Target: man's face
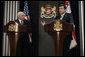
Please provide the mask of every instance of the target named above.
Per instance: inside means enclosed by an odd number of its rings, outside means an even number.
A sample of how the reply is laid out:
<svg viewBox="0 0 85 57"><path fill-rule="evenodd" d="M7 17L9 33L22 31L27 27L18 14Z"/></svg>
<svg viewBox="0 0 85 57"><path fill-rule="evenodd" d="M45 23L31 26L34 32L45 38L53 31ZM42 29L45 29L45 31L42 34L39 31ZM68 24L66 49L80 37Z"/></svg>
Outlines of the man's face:
<svg viewBox="0 0 85 57"><path fill-rule="evenodd" d="M25 18L25 14L23 13L22 12L19 16L20 21L21 20L24 20Z"/></svg>
<svg viewBox="0 0 85 57"><path fill-rule="evenodd" d="M60 6L59 9L59 13L62 14L67 10L63 8L65 7L64 6Z"/></svg>

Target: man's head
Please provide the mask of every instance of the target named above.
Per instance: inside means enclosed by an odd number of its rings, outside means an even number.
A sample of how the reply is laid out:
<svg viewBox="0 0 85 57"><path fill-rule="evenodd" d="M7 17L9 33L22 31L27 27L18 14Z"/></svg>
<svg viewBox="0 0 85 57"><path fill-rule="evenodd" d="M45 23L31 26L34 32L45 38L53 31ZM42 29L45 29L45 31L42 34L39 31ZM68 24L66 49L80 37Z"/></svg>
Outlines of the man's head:
<svg viewBox="0 0 85 57"><path fill-rule="evenodd" d="M60 4L59 7L59 13L62 14L65 12L66 12L66 6L64 4Z"/></svg>
<svg viewBox="0 0 85 57"><path fill-rule="evenodd" d="M23 20L25 19L25 14L22 12L18 12L18 19Z"/></svg>

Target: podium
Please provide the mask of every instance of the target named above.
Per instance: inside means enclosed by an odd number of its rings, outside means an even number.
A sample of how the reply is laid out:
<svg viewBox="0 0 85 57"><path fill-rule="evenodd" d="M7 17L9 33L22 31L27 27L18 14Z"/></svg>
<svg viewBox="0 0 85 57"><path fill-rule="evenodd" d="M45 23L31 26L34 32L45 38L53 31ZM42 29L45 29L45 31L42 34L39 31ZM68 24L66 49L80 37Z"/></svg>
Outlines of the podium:
<svg viewBox="0 0 85 57"><path fill-rule="evenodd" d="M5 31L8 36L8 38L10 42L10 56L17 56L17 45L18 39L24 35L26 33L31 32L31 28L30 28L25 25L20 25L13 21L11 21L3 27L4 33Z"/></svg>
<svg viewBox="0 0 85 57"><path fill-rule="evenodd" d="M63 46L64 40L68 34L72 32L73 28L73 25L67 22L59 20L57 20L53 22L45 25L44 27L44 31L48 33L50 35L51 35L54 41L55 51L55 56L62 56L63 54Z"/></svg>

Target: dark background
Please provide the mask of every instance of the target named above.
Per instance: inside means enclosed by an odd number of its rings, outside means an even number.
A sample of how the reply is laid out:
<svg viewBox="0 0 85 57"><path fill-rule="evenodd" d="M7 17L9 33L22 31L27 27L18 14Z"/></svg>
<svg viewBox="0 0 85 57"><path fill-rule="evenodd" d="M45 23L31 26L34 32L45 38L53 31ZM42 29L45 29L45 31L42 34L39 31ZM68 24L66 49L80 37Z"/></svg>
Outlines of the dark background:
<svg viewBox="0 0 85 57"><path fill-rule="evenodd" d="M41 12L41 8L43 5L44 9L46 5L50 5L52 7L56 6L56 14L58 10L57 11L58 7L58 2L56 1L50 1L52 2L48 1L40 1L39 4L39 49L38 47L39 53L38 52L39 56L54 56L55 54L54 41L52 37L46 32L45 33L44 28L41 24L42 19L43 20L47 23L53 22L55 19L56 18L42 18L40 17L41 15L40 16Z"/></svg>
<svg viewBox="0 0 85 57"><path fill-rule="evenodd" d="M29 10L30 14L29 12L31 19L32 26L33 32L32 31L33 35L33 46L34 52L34 56L37 56L38 54L38 44L39 38L39 34L38 29L39 31L38 27L39 15L39 1L29 1ZM80 40L79 36L80 38L79 31L79 14L78 1L71 1L71 8L74 20L74 24L76 25L76 35L78 46L77 44L76 48L72 49L70 53L71 53L72 56L79 56L80 54ZM0 5L1 3L0 7L1 5L1 11L0 24L0 54L1 56L2 48L2 41L3 33L2 35L3 31L3 28L2 30L3 24L4 19L3 21L4 11L4 2L1 2ZM23 11L23 2L25 1L21 1L20 4L20 11Z"/></svg>
<svg viewBox="0 0 85 57"><path fill-rule="evenodd" d="M2 53L2 41L3 33L2 35L3 31L3 28L2 30L3 25L3 21L4 11L3 12L4 8L4 2L1 2L0 0L0 5L1 9L0 7L1 11L0 17L1 15L0 20L0 57Z"/></svg>

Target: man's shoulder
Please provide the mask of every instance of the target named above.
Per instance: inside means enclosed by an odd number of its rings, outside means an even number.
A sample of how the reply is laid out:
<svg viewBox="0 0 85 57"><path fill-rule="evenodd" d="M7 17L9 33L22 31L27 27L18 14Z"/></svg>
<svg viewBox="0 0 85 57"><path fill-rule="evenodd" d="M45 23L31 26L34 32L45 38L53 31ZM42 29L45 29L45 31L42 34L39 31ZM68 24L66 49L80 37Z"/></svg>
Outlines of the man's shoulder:
<svg viewBox="0 0 85 57"><path fill-rule="evenodd" d="M65 17L67 18L71 17L71 13L65 13Z"/></svg>
<svg viewBox="0 0 85 57"><path fill-rule="evenodd" d="M18 19L15 19L17 20L13 20L16 22L20 24Z"/></svg>
<svg viewBox="0 0 85 57"><path fill-rule="evenodd" d="M29 22L29 21L25 19L24 22Z"/></svg>
<svg viewBox="0 0 85 57"><path fill-rule="evenodd" d="M23 20L28 22L28 20L25 19Z"/></svg>
<svg viewBox="0 0 85 57"><path fill-rule="evenodd" d="M24 23L28 24L29 22L29 21L25 19L24 22Z"/></svg>
<svg viewBox="0 0 85 57"><path fill-rule="evenodd" d="M65 15L69 15L68 16L72 14L70 13L65 13Z"/></svg>

